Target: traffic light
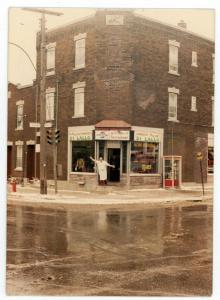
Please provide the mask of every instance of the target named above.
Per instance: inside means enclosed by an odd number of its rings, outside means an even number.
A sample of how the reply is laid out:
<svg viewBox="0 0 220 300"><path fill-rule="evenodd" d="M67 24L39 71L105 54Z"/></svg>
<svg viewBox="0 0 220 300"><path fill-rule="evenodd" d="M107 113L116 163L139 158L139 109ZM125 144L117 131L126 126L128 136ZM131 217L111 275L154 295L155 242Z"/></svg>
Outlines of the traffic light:
<svg viewBox="0 0 220 300"><path fill-rule="evenodd" d="M47 143L49 144L53 144L53 133L51 129L50 129L48 130L47 131Z"/></svg>
<svg viewBox="0 0 220 300"><path fill-rule="evenodd" d="M60 143L60 130L55 130L55 132L54 136L55 142L56 144Z"/></svg>

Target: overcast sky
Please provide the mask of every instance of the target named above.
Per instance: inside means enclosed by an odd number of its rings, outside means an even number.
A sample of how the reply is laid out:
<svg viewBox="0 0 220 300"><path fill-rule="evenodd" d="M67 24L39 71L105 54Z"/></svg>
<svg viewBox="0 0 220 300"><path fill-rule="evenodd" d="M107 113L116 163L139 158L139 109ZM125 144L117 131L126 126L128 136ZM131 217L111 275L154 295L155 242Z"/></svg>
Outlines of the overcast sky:
<svg viewBox="0 0 220 300"><path fill-rule="evenodd" d="M191 31L209 38L214 39L214 29L215 11L212 9L170 9L136 9L135 12L146 16L175 26L179 20L184 20L187 24L187 28ZM36 51L35 49L36 33L40 28L39 14L26 11L19 8L11 8L9 11L9 41L17 44L23 47L29 54L35 65L36 59ZM27 84L32 83L32 81L35 77L35 72L31 64L21 50L12 45L9 45L9 65L8 80L13 83ZM47 20L46 27L49 29L56 27L95 13L95 9L89 9L85 8L81 9L65 8L53 8L52 10L58 11L63 13L63 16L58 17L54 16L47 16Z"/></svg>

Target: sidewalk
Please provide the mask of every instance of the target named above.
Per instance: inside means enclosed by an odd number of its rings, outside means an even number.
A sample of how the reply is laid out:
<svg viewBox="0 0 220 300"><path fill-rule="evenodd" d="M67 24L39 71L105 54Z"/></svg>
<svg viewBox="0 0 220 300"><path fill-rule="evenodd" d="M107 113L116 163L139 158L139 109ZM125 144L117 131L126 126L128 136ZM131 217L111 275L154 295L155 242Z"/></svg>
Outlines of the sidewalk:
<svg viewBox="0 0 220 300"><path fill-rule="evenodd" d="M12 203L47 204L90 205L102 205L125 204L143 204L163 203L185 201L211 201L213 196L212 191L212 186L205 186L205 194L203 197L201 186L184 187L180 190L154 189L144 189L113 191L109 192L103 185L103 189L96 192L90 192L63 190L59 190L57 194L55 194L53 189L48 189L48 195L41 195L38 188L28 185L24 187L17 185L17 192L12 192L10 184L8 187L8 204Z"/></svg>

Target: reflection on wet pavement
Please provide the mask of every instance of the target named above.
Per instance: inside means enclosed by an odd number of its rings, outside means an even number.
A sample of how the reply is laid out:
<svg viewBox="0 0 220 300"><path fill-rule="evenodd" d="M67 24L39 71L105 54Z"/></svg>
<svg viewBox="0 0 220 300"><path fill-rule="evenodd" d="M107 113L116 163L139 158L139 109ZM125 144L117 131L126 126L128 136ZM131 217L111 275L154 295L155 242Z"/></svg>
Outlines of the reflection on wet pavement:
<svg viewBox="0 0 220 300"><path fill-rule="evenodd" d="M8 206L7 295L14 295L147 295L180 296L191 295L211 295L212 257L212 211L211 206L204 205L184 206L175 206L156 208L145 208L141 210L109 210L104 208L94 211L84 208L82 212L71 210L56 210L16 206Z"/></svg>

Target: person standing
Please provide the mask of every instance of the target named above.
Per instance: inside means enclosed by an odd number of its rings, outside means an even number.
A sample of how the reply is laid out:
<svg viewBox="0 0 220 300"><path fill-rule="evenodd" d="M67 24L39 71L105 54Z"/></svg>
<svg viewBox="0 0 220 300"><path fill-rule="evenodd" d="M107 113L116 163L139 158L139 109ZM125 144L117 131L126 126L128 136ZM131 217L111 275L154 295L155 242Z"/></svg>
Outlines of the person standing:
<svg viewBox="0 0 220 300"><path fill-rule="evenodd" d="M99 160L96 160L90 156L90 158L97 166L98 173L99 177L99 183L102 184L107 184L107 167L110 167L115 168L115 166L108 163L109 162L104 161L102 157L99 158Z"/></svg>

